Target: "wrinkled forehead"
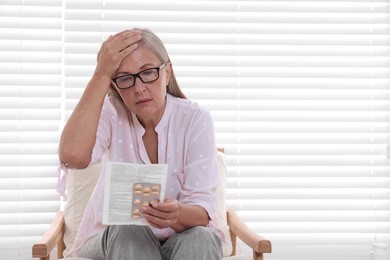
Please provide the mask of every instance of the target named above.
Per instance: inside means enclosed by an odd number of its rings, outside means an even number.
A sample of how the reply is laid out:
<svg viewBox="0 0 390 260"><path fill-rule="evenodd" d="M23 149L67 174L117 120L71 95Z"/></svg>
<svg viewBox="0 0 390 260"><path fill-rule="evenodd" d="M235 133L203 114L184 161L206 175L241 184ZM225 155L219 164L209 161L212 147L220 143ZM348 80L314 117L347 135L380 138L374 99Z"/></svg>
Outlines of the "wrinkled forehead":
<svg viewBox="0 0 390 260"><path fill-rule="evenodd" d="M118 69L117 74L122 73L136 73L144 69L155 67L159 66L161 62L160 60L155 53L148 48L142 45L139 45L135 50L122 60L122 61Z"/></svg>

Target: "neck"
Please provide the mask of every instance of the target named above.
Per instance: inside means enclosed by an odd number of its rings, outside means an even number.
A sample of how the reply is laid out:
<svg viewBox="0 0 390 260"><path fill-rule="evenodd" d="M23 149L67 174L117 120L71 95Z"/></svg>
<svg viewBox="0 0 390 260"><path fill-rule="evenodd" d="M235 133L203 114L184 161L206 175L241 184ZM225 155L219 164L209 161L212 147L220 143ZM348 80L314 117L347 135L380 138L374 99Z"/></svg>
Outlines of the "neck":
<svg viewBox="0 0 390 260"><path fill-rule="evenodd" d="M157 126L164 114L165 109L167 100L165 98L163 106L155 113L151 115L147 115L145 116L141 115L137 115L137 117L141 125L146 129L152 129L154 130L156 126Z"/></svg>

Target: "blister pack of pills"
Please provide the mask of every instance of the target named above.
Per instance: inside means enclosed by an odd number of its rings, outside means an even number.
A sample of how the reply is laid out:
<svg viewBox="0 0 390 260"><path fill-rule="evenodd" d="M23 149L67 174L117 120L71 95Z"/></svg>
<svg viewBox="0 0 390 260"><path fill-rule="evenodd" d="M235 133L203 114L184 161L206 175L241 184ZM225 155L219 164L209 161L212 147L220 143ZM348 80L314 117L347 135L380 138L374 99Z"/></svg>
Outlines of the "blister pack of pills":
<svg viewBox="0 0 390 260"><path fill-rule="evenodd" d="M134 183L133 188L133 197L132 216L134 220L138 220L138 219L142 218L142 214L141 209L142 207L146 207L153 204L158 202L160 198L161 186L160 184L156 183Z"/></svg>

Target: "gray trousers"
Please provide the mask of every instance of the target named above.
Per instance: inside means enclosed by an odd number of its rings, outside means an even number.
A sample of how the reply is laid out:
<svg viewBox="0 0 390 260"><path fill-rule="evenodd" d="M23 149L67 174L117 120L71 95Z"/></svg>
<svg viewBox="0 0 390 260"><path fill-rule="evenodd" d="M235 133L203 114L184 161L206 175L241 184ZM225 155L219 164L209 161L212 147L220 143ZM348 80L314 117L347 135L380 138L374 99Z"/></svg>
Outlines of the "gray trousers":
<svg viewBox="0 0 390 260"><path fill-rule="evenodd" d="M83 245L78 255L95 260L102 260L106 259L111 260L182 260L222 260L222 247L220 238L208 228L199 226L191 228L180 233L175 233L162 244L155 236L151 229L147 226L128 225L122 226L108 226L104 232L92 238Z"/></svg>

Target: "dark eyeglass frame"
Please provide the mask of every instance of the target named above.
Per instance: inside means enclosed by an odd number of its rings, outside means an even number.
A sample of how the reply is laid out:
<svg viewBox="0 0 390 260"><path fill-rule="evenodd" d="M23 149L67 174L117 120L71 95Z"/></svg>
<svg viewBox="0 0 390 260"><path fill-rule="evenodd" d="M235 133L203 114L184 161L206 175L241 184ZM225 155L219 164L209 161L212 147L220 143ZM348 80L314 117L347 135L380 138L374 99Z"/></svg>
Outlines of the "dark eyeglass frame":
<svg viewBox="0 0 390 260"><path fill-rule="evenodd" d="M117 77L112 79L118 89L126 89L131 88L135 85L136 81L137 77L138 78L144 83L150 83L155 81L159 79L160 74L160 70L168 63L166 62L164 63L162 63L159 67L149 68L141 71L135 74L128 74ZM134 78L133 84L127 87L119 87L117 80L126 77L128 77L131 76ZM155 70L157 71L157 78L149 81L145 81L142 77L141 74L147 71L152 71Z"/></svg>

